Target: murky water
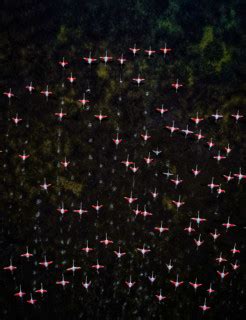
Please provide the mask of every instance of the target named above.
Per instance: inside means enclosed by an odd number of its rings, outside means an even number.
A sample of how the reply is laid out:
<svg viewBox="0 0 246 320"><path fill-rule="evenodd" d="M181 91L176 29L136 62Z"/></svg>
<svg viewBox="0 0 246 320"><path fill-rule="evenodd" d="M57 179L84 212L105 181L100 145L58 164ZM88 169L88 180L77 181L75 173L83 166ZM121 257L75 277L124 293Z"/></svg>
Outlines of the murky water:
<svg viewBox="0 0 246 320"><path fill-rule="evenodd" d="M15 75L11 66L6 80L1 83L2 92L11 88L15 96L9 99L5 96L1 97L1 208L1 318L6 319L40 319L48 315L60 319L180 319L242 319L244 286L243 281L245 178L238 183L237 178L227 183L223 175L236 174L241 170L245 175L245 117L237 121L230 114L245 114L234 86L218 75L204 77L195 66L186 64L183 56L178 52L185 44L168 43L173 50L164 57L159 51L149 58L143 51L150 47L143 40L140 53L135 56L128 50L137 40L130 38L106 48L114 61L105 65L102 61L89 65L81 59L91 52L97 59L105 54L106 44L83 46L63 44L61 29L56 48L38 57L39 64L29 61L29 69ZM187 125L196 135L200 130L204 137L199 142L194 134L187 137L181 131L171 134L164 126L171 126L173 122L183 131ZM226 191L223 195L208 188L212 178ZM228 142L232 150L227 158L218 162L214 158L220 150L224 157ZM169 280L176 280L177 273L184 284L175 290ZM122 163L128 159L138 168L136 174ZM11 260L17 268L13 273L3 269ZM183 85L176 93L171 85L178 78ZM206 120L196 125L191 120L197 113ZM14 296L20 286L27 295L22 299ZM123 53L127 61L122 67L115 60ZM47 87L53 93L47 99L39 93ZM47 269L38 264L46 258L53 262ZM224 270L230 274L222 281L216 271ZM210 116L218 110L224 118L216 121ZM229 218L236 227L227 229L222 225ZM20 256L27 248L34 255L28 259ZM69 63L64 69L58 63L64 55ZM139 86L131 80L139 75L145 79ZM216 228L221 235L215 242L210 235ZM42 296L34 291L40 288L41 283L48 292ZM161 304L156 297L161 290L167 298ZM62 280L62 274L69 284L63 288L55 283ZM198 216L207 220L199 225L190 219ZM31 292L37 301L34 305L26 304ZM82 268L73 273L65 270L74 264ZM188 282L196 282L204 284L196 291ZM35 88L31 95L25 87L32 81ZM115 253L119 248L127 254L118 259ZM177 187L170 181L178 176L182 181ZM137 200L131 204L124 198L132 194ZM101 242L106 235L113 243L106 246ZM162 105L169 110L162 115L156 109ZM205 300L210 309L203 314L201 308ZM183 204L178 210L172 201L179 201L179 195ZM204 243L198 248L194 240L200 236ZM81 284L87 280L92 282L87 291ZM207 290L211 283L216 292L209 296ZM212 138L217 145L209 149L207 142ZM152 49L159 50L159 41L151 43ZM160 234L156 228L161 226L170 229ZM100 122L95 116L100 114L109 116ZM12 121L16 114L22 119L17 125ZM81 249L87 246L95 249L87 254ZM221 254L227 261L219 264L216 260ZM93 267L98 261L104 268L97 271ZM84 97L89 100L84 107L78 100ZM196 230L189 235L184 229L190 226ZM113 141L118 135L122 141L117 147ZM196 178L192 172L197 166L201 171ZM241 253L231 254L234 243ZM72 85L68 80L71 72L76 79ZM73 211L81 208L88 211L81 215ZM18 157L24 153L31 156L24 161ZM143 248L152 250L143 256L139 250ZM129 282L130 276L134 284L130 290L125 282ZM236 262L241 266L236 271L230 266ZM135 214L136 208L151 215ZM55 113L66 113L61 121ZM171 260L173 267L169 273L167 265ZM149 278L153 273L156 278L152 284ZM174 175L169 178L164 174L169 171ZM51 185L44 191L44 182ZM60 208L69 210L61 215ZM97 211L93 206L104 205ZM145 141L143 135L152 136ZM70 163L65 169L64 160ZM149 165L146 158L153 159ZM155 198L152 193L159 193ZM204 62L203 54L200 61Z"/></svg>

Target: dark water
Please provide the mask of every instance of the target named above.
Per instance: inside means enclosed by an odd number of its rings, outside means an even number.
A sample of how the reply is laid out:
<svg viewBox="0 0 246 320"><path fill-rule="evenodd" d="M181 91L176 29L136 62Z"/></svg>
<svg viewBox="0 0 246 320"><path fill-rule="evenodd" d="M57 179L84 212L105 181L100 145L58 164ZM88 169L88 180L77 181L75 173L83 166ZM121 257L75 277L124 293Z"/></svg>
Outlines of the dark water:
<svg viewBox="0 0 246 320"><path fill-rule="evenodd" d="M1 95L0 127L1 133L1 272L0 319L38 319L50 317L67 319L242 319L244 311L245 259L245 179L239 185L236 178L227 184L222 175L230 173L246 172L245 132L245 118L237 122L230 116L238 111L245 116L243 88L243 32L240 1L199 1L158 2L154 1L64 1L57 1L5 1L1 13L1 92L11 89L15 95L9 102L6 96ZM95 57L103 56L106 50L116 59L123 53L128 62L122 67L115 61L105 66L102 62L89 66L81 59L91 53ZM194 137L185 138L181 133L170 134L164 127L174 120L178 128L185 129L186 125L197 134L201 128L205 138L198 143ZM164 58L159 52L149 59L143 52L151 46L156 51L166 43L173 50ZM198 213L208 220L199 226L193 221L194 234L189 235L183 230ZM227 192L219 196L207 187L213 177ZM184 181L176 188L163 174L168 169ZM218 163L213 158L220 149L222 156L228 143L233 148L228 158ZM121 163L128 157L140 168L135 174ZM133 215L137 205L154 214L147 217ZM169 280L175 280L177 274L185 283L175 291ZM197 127L189 120L197 114L206 118ZM54 262L47 270L39 265L45 256ZM128 49L135 44L142 49L135 59ZM12 273L3 269L11 258L17 269ZM40 93L47 85L53 93L47 101ZM83 109L78 101L85 92L90 102ZM88 212L81 217L72 210L79 209L81 201ZM22 300L14 296L20 285L27 294ZM226 231L222 225L229 218L237 226ZM177 211L171 200L178 200L179 195L185 204ZM64 288L55 284L63 275L70 283ZM146 80L139 87L131 80L139 74ZM167 299L160 304L155 296L161 288ZM132 193L139 200L130 205L123 199ZM217 274L224 266L229 274L222 282ZM82 268L73 274L65 270L73 265L73 261ZM178 79L184 85L176 92L170 85ZM60 123L54 114L62 109L67 114ZM210 117L217 109L224 117L216 122ZM98 272L91 268L97 260L106 267ZM170 110L162 116L155 109L162 104ZM123 142L116 148L112 140L118 132ZM42 282L48 292L42 297L36 292ZM85 247L87 239L94 250L87 255L81 248ZM114 242L106 247L101 243L106 234ZM114 253L119 247L126 253L119 261ZM206 297L209 309L204 315L200 307ZM64 56L69 63L64 71L58 63ZM94 116L100 112L109 116L100 123ZM221 236L214 243L210 233L217 229ZM198 251L194 241L200 235L204 242ZM204 285L195 291L188 283L196 281ZM161 225L170 229L160 235L154 228ZM143 257L136 249L144 247L152 250ZM31 96L25 88L31 80L35 89ZM92 207L97 202L104 205L98 215ZM26 252L26 245L33 256L29 260L19 255ZM11 119L17 113L23 120L16 126ZM72 85L66 80L71 71L77 79ZM35 305L26 304L31 292L37 301ZM31 156L24 162L17 156L24 151ZM125 283L131 275L135 285L129 290ZM216 146L209 150L205 142L214 138ZM51 185L47 192L40 189L45 179ZM88 292L82 286L86 276L91 283ZM68 212L62 216L57 210L63 203ZM197 165L201 172L195 179L191 171ZM209 297L207 291L211 282L216 292ZM145 142L140 136L147 131L152 138ZM215 260L221 254L228 262L218 264ZM155 160L148 166L144 160L149 154ZM66 170L60 163L66 157L70 164ZM237 260L241 267L233 272L231 265ZM241 252L233 255L230 251L235 244ZM174 266L169 274L166 265L171 260ZM148 278L153 271L156 279L152 285ZM155 200L150 193L156 189L159 195ZM157 147L161 152L158 156L153 152Z"/></svg>

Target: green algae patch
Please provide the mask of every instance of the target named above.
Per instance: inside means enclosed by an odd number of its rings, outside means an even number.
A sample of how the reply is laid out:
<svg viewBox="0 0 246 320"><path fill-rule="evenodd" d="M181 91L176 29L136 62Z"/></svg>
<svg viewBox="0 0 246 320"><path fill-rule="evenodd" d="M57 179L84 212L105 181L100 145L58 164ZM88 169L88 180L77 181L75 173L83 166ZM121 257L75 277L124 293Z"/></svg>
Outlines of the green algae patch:
<svg viewBox="0 0 246 320"><path fill-rule="evenodd" d="M214 37L213 27L211 26L206 26L204 29L203 36L199 45L199 48L202 50L204 50L212 41L213 43Z"/></svg>
<svg viewBox="0 0 246 320"><path fill-rule="evenodd" d="M224 43L222 44L223 52L221 59L215 63L215 70L218 72L220 72L223 66L223 64L225 64L231 61L231 54L229 50Z"/></svg>
<svg viewBox="0 0 246 320"><path fill-rule="evenodd" d="M65 190L70 191L75 194L75 195L79 197L83 189L83 184L68 180L66 178L62 177L60 177L59 182L61 187Z"/></svg>
<svg viewBox="0 0 246 320"><path fill-rule="evenodd" d="M97 70L97 76L102 79L108 79L109 77L108 69L107 66L106 66L103 64L99 64Z"/></svg>
<svg viewBox="0 0 246 320"><path fill-rule="evenodd" d="M172 205L172 201L171 198L166 195L168 194L164 194L162 198L162 204L165 210L172 210L176 208Z"/></svg>
<svg viewBox="0 0 246 320"><path fill-rule="evenodd" d="M57 39L59 43L63 44L67 42L68 40L68 31L65 25L61 25L59 32L57 36Z"/></svg>

